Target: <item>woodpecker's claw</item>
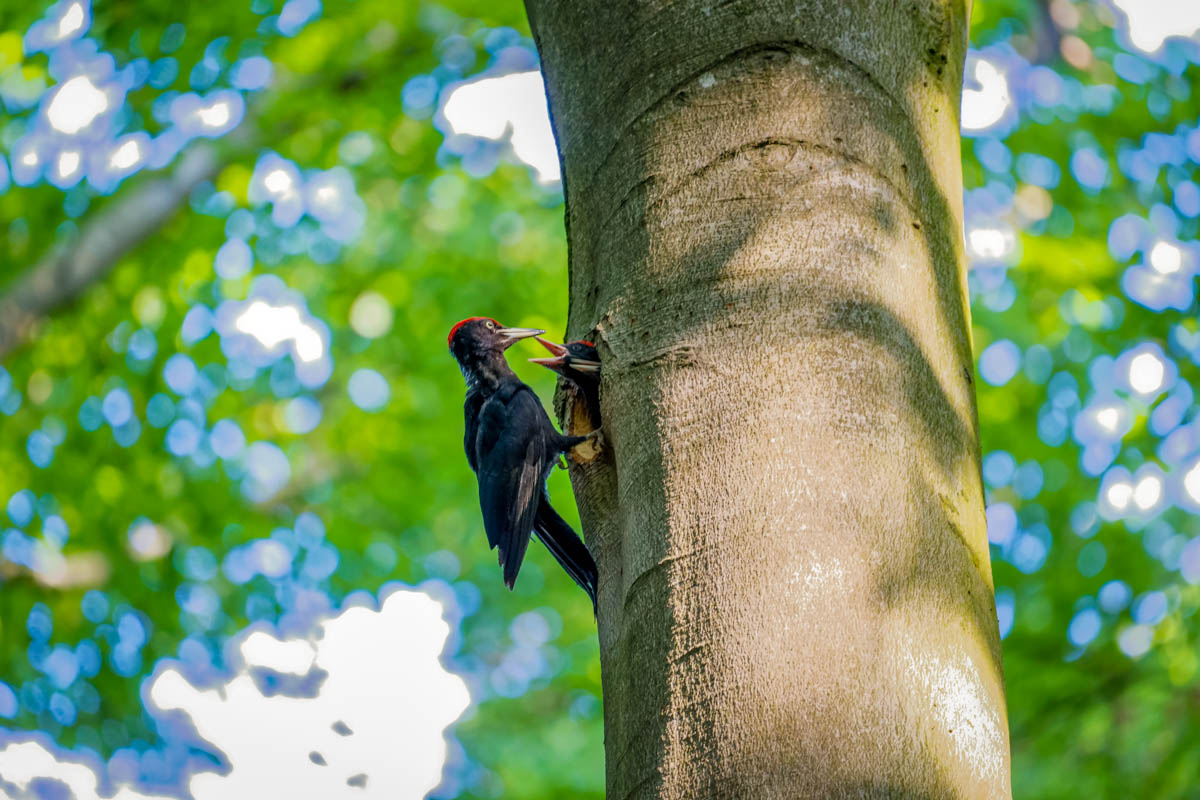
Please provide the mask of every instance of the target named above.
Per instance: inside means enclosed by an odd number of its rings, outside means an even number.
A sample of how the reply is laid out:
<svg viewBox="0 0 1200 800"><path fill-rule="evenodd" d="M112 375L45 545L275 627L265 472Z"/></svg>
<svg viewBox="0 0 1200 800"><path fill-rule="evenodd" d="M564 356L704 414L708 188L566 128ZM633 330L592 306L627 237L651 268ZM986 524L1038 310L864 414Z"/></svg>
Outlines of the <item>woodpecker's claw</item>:
<svg viewBox="0 0 1200 800"><path fill-rule="evenodd" d="M582 441L573 447L568 454L571 461L580 464L587 464L596 460L605 447L605 439L601 430L597 428L585 435Z"/></svg>

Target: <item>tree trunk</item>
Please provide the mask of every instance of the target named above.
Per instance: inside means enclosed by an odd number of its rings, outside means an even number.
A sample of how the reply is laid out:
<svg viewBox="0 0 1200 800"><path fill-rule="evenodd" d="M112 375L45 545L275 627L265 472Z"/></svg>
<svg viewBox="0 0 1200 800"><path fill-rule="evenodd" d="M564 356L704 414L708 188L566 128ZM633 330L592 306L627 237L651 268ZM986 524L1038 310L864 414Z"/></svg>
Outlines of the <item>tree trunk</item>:
<svg viewBox="0 0 1200 800"><path fill-rule="evenodd" d="M600 566L600 628L609 798L1009 797L1010 773L1001 660L984 518L962 246L958 114L969 7L953 0L677 1L527 0L564 167L570 259L570 338L594 338L603 357L602 408L608 446L602 459L571 468L585 529Z"/></svg>

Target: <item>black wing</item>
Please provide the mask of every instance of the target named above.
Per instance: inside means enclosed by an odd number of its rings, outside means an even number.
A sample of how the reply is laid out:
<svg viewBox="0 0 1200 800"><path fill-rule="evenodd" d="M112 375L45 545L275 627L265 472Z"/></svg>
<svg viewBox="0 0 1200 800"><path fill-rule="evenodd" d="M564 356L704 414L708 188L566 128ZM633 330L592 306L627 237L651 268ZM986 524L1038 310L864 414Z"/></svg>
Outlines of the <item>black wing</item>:
<svg viewBox="0 0 1200 800"><path fill-rule="evenodd" d="M597 592L598 570L593 558L585 545L570 526L556 512L551 506L547 495L542 492L534 524L534 532L573 580L588 593L595 613L597 606Z"/></svg>
<svg viewBox="0 0 1200 800"><path fill-rule="evenodd" d="M464 447L469 465L473 471L478 471L476 460L476 451L477 447L476 438L478 433L480 412L484 399L482 393L475 391L469 391L466 396L464 408L465 420Z"/></svg>
<svg viewBox="0 0 1200 800"><path fill-rule="evenodd" d="M527 548L542 491L547 459L547 435L548 419L537 398L527 386L510 394L498 392L484 402L479 414L476 453L480 504L489 545L497 549L505 585L513 587Z"/></svg>

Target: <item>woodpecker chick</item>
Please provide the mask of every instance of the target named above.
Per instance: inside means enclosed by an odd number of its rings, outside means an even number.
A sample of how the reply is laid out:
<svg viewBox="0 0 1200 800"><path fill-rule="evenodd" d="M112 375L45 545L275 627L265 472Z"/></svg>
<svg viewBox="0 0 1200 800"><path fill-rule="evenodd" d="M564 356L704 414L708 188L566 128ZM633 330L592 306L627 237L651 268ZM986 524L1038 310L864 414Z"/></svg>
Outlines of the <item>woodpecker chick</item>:
<svg viewBox="0 0 1200 800"><path fill-rule="evenodd" d="M590 342L581 340L560 345L538 336L537 340L554 356L547 358L532 358L528 360L552 370L567 380L571 388L568 400L568 432L572 434L583 434L599 430L601 422L599 396L600 370L601 366L597 348ZM598 456L601 442L597 439L575 449L571 456L580 463L589 463Z"/></svg>
<svg viewBox="0 0 1200 800"><path fill-rule="evenodd" d="M469 464L477 476L481 511L490 547L497 549L505 583L511 589L514 585L532 532L539 538L569 575L587 592L596 609L597 568L592 556L576 533L551 507L545 483L561 454L590 439L586 436L565 436L555 429L534 391L514 374L503 352L521 339L542 334L543 330L503 327L495 319L473 316L453 326L447 341L467 383L464 446Z"/></svg>
<svg viewBox="0 0 1200 800"><path fill-rule="evenodd" d="M537 335L536 340L553 355L549 358L529 358L530 362L539 364L554 371L571 382L582 391L598 395L600 364L598 351L594 344L582 340L559 345Z"/></svg>

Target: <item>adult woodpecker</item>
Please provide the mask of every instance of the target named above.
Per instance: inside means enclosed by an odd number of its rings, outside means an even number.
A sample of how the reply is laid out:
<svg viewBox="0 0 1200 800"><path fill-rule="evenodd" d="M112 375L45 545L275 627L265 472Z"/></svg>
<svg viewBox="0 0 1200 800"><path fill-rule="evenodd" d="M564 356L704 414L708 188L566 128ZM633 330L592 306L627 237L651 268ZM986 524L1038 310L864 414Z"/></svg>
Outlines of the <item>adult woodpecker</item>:
<svg viewBox="0 0 1200 800"><path fill-rule="evenodd" d="M528 360L548 368L567 379L575 395L568 394L568 414L567 431L571 434L585 434L599 429L601 422L599 395L600 371L601 366L597 348L590 342L581 340L560 345L540 337L536 339L554 356L547 358L532 358ZM589 442L574 453L574 459L580 463L589 463L599 455L598 442ZM583 403L576 402L576 397L582 397Z"/></svg>
<svg viewBox="0 0 1200 800"><path fill-rule="evenodd" d="M477 476L481 511L490 547L497 549L504 582L510 589L514 586L532 531L573 579L587 592L596 609L597 567L588 549L570 526L551 507L545 483L561 454L590 439L586 436L568 436L558 433L533 390L514 374L503 352L521 339L545 333L537 329L503 327L493 318L472 317L455 324L446 341L467 382L464 446L469 464Z"/></svg>

